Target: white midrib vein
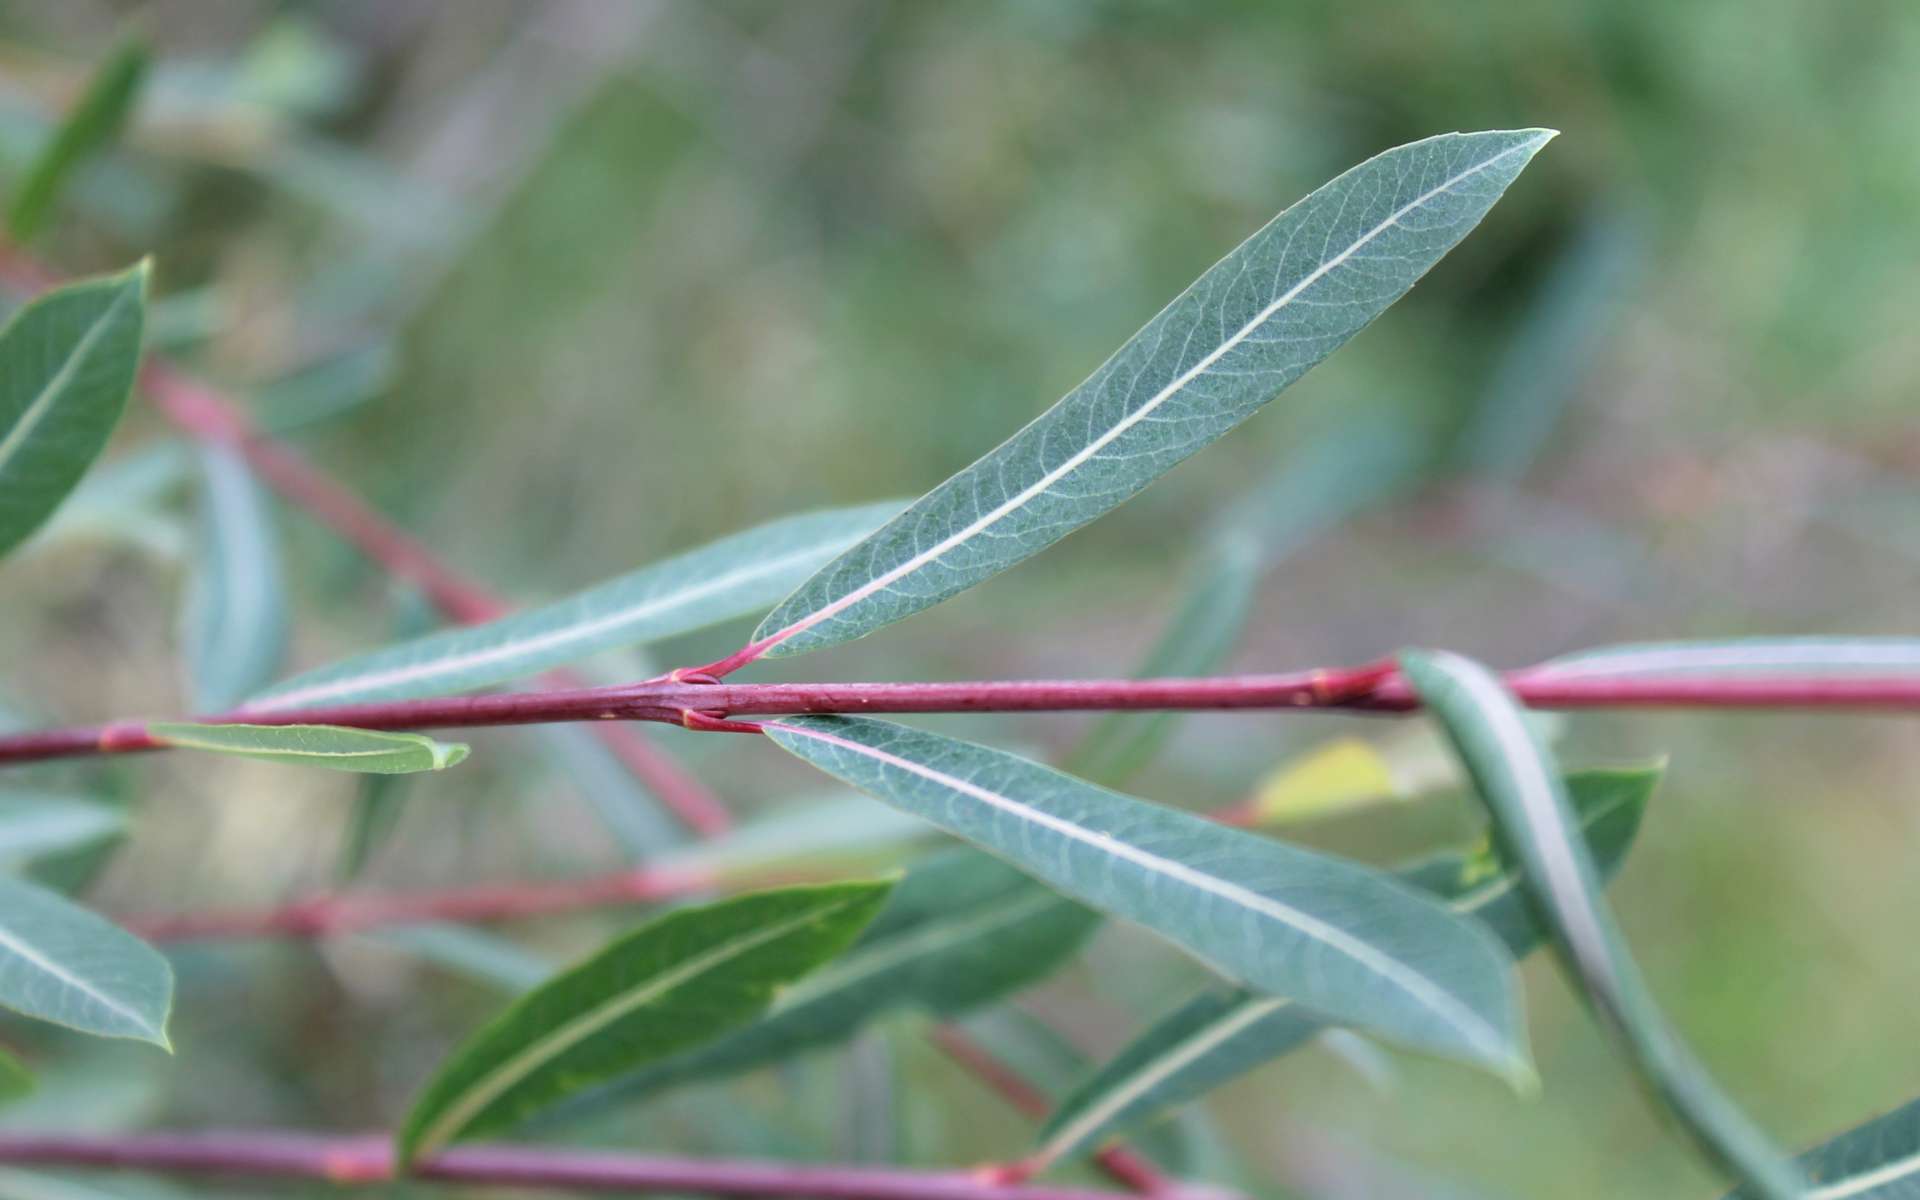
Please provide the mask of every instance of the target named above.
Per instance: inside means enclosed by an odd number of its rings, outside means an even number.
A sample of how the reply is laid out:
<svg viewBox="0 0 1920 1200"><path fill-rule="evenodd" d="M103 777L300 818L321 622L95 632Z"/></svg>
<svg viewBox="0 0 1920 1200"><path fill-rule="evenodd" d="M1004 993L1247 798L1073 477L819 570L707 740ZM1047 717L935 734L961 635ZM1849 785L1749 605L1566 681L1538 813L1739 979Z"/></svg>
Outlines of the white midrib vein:
<svg viewBox="0 0 1920 1200"><path fill-rule="evenodd" d="M76 343L58 369L24 410L4 438L0 438L0 475L4 474L12 458L23 448L35 429L51 409L56 399L78 370L80 364L108 328L130 294L122 290Z"/></svg>
<svg viewBox="0 0 1920 1200"><path fill-rule="evenodd" d="M1261 914L1331 948L1409 996L1496 1060L1507 1061L1513 1057L1495 1030L1469 1008L1426 977L1336 927L1273 898L1095 832L967 781L847 738L779 722L767 722L764 728L817 740L860 755L970 797L1025 822L1029 822L1244 909Z"/></svg>
<svg viewBox="0 0 1920 1200"><path fill-rule="evenodd" d="M78 991L103 1007L124 1018L133 1026L145 1031L153 1031L153 1023L141 1014L101 991L90 981L80 978L4 928L0 926L0 949L13 954L66 986Z"/></svg>
<svg viewBox="0 0 1920 1200"><path fill-rule="evenodd" d="M1068 1153L1144 1095L1252 1025L1294 1003L1282 997L1246 1002L1167 1051L1164 1055L1144 1065L1074 1121L1058 1130L1035 1155L1038 1161L1047 1165ZM1518 878L1510 874L1448 905L1458 914L1473 915L1516 887Z"/></svg>
<svg viewBox="0 0 1920 1200"><path fill-rule="evenodd" d="M816 545L775 558L758 560L747 566L725 574L710 576L694 586L680 589L584 623L564 625L530 637L514 639L460 654L440 657L365 674L354 674L265 697L245 707L250 711L264 712L304 706L349 694L412 684L562 647L700 600L763 575L777 573L797 564L823 557L832 551ZM481 632L477 630L457 630L446 636L454 638ZM513 620L533 619L535 614Z"/></svg>
<svg viewBox="0 0 1920 1200"><path fill-rule="evenodd" d="M1511 147L1451 177L1407 203L1293 285L1220 344L1144 403L1020 492L955 533L759 642L764 648L783 641L885 589L975 537L1046 492L1211 369L1222 358L1297 297L1416 209L1511 155L1535 145L1531 140Z"/></svg>
<svg viewBox="0 0 1920 1200"><path fill-rule="evenodd" d="M427 1127L416 1143L415 1156L429 1155L456 1135L489 1105L541 1066L616 1021L708 971L759 946L826 917L850 903L843 900L760 929L690 959L654 978L650 983L576 1017L544 1035L482 1077Z"/></svg>
<svg viewBox="0 0 1920 1200"><path fill-rule="evenodd" d="M1920 1152L1883 1165L1867 1173L1852 1177L1835 1184L1816 1188L1806 1193L1806 1200L1843 1200L1864 1195L1870 1190L1891 1183L1897 1182L1911 1175L1920 1175Z"/></svg>

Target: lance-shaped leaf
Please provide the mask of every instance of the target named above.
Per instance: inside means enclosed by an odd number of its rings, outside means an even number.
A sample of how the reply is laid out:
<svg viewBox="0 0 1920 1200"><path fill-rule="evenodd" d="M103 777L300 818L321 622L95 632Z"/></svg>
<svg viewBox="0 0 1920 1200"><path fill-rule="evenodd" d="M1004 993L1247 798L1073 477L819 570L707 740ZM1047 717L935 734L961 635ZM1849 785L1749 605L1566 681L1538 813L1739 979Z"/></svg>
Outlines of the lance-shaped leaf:
<svg viewBox="0 0 1920 1200"><path fill-rule="evenodd" d="M682 909L650 922L519 999L453 1053L416 1102L398 1137L402 1163L432 1152L456 1139L502 1128L582 1088L691 1048L750 1021L765 1009L778 991L845 949L875 915L892 887L891 881L861 881L763 892L703 907Z"/></svg>
<svg viewBox="0 0 1920 1200"><path fill-rule="evenodd" d="M1529 1079L1518 998L1507 953L1486 930L1377 871L1220 826L1199 816L1147 804L1004 752L868 718L797 717L765 722L767 736L811 764L986 849L1070 897L1158 933L1249 988L1285 995L1408 1046L1486 1066L1517 1082Z"/></svg>
<svg viewBox="0 0 1920 1200"><path fill-rule="evenodd" d="M287 644L287 605L277 542L269 504L240 455L228 446L204 446L198 453L201 476L201 542L184 609L183 638L195 711L223 712L267 682L278 669Z"/></svg>
<svg viewBox="0 0 1920 1200"><path fill-rule="evenodd" d="M439 742L419 734L384 732L324 725L294 725L206 724L157 722L147 725L147 732L164 746L288 764L352 772L392 774L445 769L465 760L470 748L464 744Z"/></svg>
<svg viewBox="0 0 1920 1200"><path fill-rule="evenodd" d="M0 791L0 865L15 865L43 857L86 848L124 832L126 816L116 808L66 796L36 792Z"/></svg>
<svg viewBox="0 0 1920 1200"><path fill-rule="evenodd" d="M33 162L15 192L8 216L9 231L15 240L27 241L40 229L70 174L88 157L113 142L132 110L148 63L145 46L131 41L121 44L93 76L77 104Z"/></svg>
<svg viewBox="0 0 1920 1200"><path fill-rule="evenodd" d="M18 311L0 332L0 555L4 555L49 518L104 447L125 406L138 365L148 269L145 262L122 274L77 282L47 293Z"/></svg>
<svg viewBox="0 0 1920 1200"><path fill-rule="evenodd" d="M165 959L149 946L109 922L53 892L17 878L0 873L0 1004L17 1012L99 1036L137 1039L167 1047L166 1024L172 997L172 973Z"/></svg>
<svg viewBox="0 0 1920 1200"><path fill-rule="evenodd" d="M599 585L543 607L484 624L429 635L299 675L266 691L248 706L257 711L374 700L416 698L465 691L539 673L597 653L678 635L756 612L775 602L800 580L900 510L896 501L803 514L770 522Z"/></svg>
<svg viewBox="0 0 1920 1200"><path fill-rule="evenodd" d="M1508 858L1520 864L1522 878L1552 936L1563 963L1603 1023L1627 1051L1643 1079L1710 1158L1771 1200L1791 1200L1803 1194L1800 1176L1741 1111L1723 1095L1667 1023L1623 941L1601 894L1598 869L1576 833L1571 807L1550 753L1524 720L1522 709L1493 673L1469 660L1447 653L1408 652L1400 662L1409 683L1443 728L1492 816L1494 830Z"/></svg>
<svg viewBox="0 0 1920 1200"><path fill-rule="evenodd" d="M1012 438L940 486L802 586L762 623L754 638L770 654L794 654L858 638L940 601L1015 565L1108 511L1244 420L1378 316L1472 229L1552 134L1544 129L1442 135L1387 151L1346 172L1288 209L1209 270L1072 392Z"/></svg>
<svg viewBox="0 0 1920 1200"><path fill-rule="evenodd" d="M1328 1020L1283 998L1264 996L1241 989L1213 989L1198 995L1154 1024L1066 1097L1048 1121L1036 1159L1041 1166L1091 1149L1107 1138L1136 1127L1309 1042L1330 1027ZM1516 957L1527 954L1543 939L1514 868L1477 850L1442 853L1404 866L1397 877L1444 900L1455 912L1478 919L1494 931ZM1603 872L1610 874L1623 859L1660 773L1657 768L1581 771L1566 778L1584 837Z"/></svg>
<svg viewBox="0 0 1920 1200"><path fill-rule="evenodd" d="M844 955L792 988L764 1018L708 1045L646 1069L592 1100L630 1101L688 1081L732 1075L847 1040L873 1020L907 1008L950 1019L1044 978L1075 952L1099 922L1097 913L1062 897L1018 871L974 850L960 849L938 854L910 871L858 943Z"/></svg>
<svg viewBox="0 0 1920 1200"><path fill-rule="evenodd" d="M1895 637L1789 637L1631 644L1598 648L1556 658L1527 671L1529 678L1655 678L1701 674L1746 673L1770 675L1833 674L1900 676L1920 670L1920 639Z"/></svg>
<svg viewBox="0 0 1920 1200"><path fill-rule="evenodd" d="M1846 1132L1799 1157L1798 1164L1814 1185L1805 1194L1805 1200L1911 1200L1920 1194L1920 1099ZM1745 1186L1729 1194L1726 1200L1758 1200L1766 1194Z"/></svg>

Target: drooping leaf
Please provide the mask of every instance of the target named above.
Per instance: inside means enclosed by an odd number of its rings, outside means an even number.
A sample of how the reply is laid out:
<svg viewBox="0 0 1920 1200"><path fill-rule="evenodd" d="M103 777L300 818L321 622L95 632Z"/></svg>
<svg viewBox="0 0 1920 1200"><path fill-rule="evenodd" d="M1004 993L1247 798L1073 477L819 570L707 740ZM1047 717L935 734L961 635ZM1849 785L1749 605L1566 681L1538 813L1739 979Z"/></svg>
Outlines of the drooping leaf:
<svg viewBox="0 0 1920 1200"><path fill-rule="evenodd" d="M53 892L17 878L0 873L0 1004L23 1014L95 1035L143 1040L167 1048L166 1024L172 997L172 973L165 959L143 942L96 915Z"/></svg>
<svg viewBox="0 0 1920 1200"><path fill-rule="evenodd" d="M518 1000L455 1051L423 1091L399 1134L398 1151L402 1163L432 1152L454 1140L502 1128L587 1086L690 1049L752 1020L768 1006L778 991L844 950L876 914L893 886L890 881L864 881L775 890L669 913L642 926Z"/></svg>
<svg viewBox="0 0 1920 1200"><path fill-rule="evenodd" d="M539 673L600 652L678 635L752 613L774 602L802 578L898 510L897 502L804 514L773 521L580 592L565 600L491 622L429 635L299 675L262 693L249 706L259 712L322 704L425 697L469 690Z"/></svg>
<svg viewBox="0 0 1920 1200"><path fill-rule="evenodd" d="M81 98L31 165L24 179L16 186L8 216L8 228L14 240L28 241L43 225L69 175L81 162L113 141L133 109L147 65L146 47L130 40L120 44L90 80Z"/></svg>
<svg viewBox="0 0 1920 1200"><path fill-rule="evenodd" d="M805 761L984 848L1076 900L1153 930L1248 988L1284 995L1405 1045L1481 1065L1517 1081L1530 1078L1516 990L1506 951L1485 930L1376 871L1220 826L1201 817L1145 803L997 750L868 718L794 717L765 722L767 736Z"/></svg>
<svg viewBox="0 0 1920 1200"><path fill-rule="evenodd" d="M1640 1075L1707 1156L1770 1200L1801 1197L1803 1180L1742 1111L1722 1093L1668 1024L1629 953L1601 894L1598 868L1578 837L1569 799L1547 749L1525 722L1521 708L1493 673L1466 659L1447 653L1408 652L1401 657L1402 672L1449 738L1493 818L1494 831L1508 859L1521 865L1521 878L1550 932L1561 961L1611 1034L1624 1046Z"/></svg>
<svg viewBox="0 0 1920 1200"><path fill-rule="evenodd" d="M1045 1164L1092 1149L1105 1139L1138 1126L1311 1041L1330 1026L1327 1020L1286 1000L1239 989L1214 988L1200 994L1154 1024L1070 1093L1043 1129L1037 1159ZM1397 877L1445 901L1454 911L1486 923L1517 958L1530 952L1543 938L1513 867L1500 863L1485 871L1477 851L1454 851L1402 866ZM1658 768L1581 771L1566 777L1584 837L1603 873L1611 874L1623 859L1660 773Z"/></svg>
<svg viewBox="0 0 1920 1200"><path fill-rule="evenodd" d="M614 754L592 728L580 723L542 725L529 731L596 814L630 862L652 861L685 841L685 828ZM634 736L646 736L636 727Z"/></svg>
<svg viewBox="0 0 1920 1200"><path fill-rule="evenodd" d="M81 281L52 290L18 311L0 332L0 556L11 550L49 518L104 447L126 404L139 360L148 266L143 262L125 273Z"/></svg>
<svg viewBox="0 0 1920 1200"><path fill-rule="evenodd" d="M60 854L92 846L125 832L125 814L116 808L67 796L36 792L0 791L0 865L18 865L45 856Z"/></svg>
<svg viewBox="0 0 1920 1200"><path fill-rule="evenodd" d="M912 868L860 940L841 957L784 993L771 1011L757 1021L689 1053L656 1064L610 1089L607 1098L629 1101L690 1081L737 1074L849 1039L873 1020L907 1008L942 1017L957 1016L1040 980L1070 958L1098 923L1098 915L1038 884L1024 874L974 850L960 849L939 854Z"/></svg>
<svg viewBox="0 0 1920 1200"><path fill-rule="evenodd" d="M931 606L1031 556L1123 502L1178 463L1233 428L1373 320L1470 231L1552 134L1544 129L1443 135L1387 151L1346 172L1290 208L1215 265L1068 396L995 450L939 487L809 580L763 622L753 637L773 654L794 654L848 641Z"/></svg>
<svg viewBox="0 0 1920 1200"><path fill-rule="evenodd" d="M1798 1164L1814 1186L1805 1193L1805 1200L1911 1200L1920 1194L1920 1099L1841 1134L1797 1158ZM1725 1200L1760 1200L1766 1194L1745 1186L1729 1194Z"/></svg>
<svg viewBox="0 0 1920 1200"><path fill-rule="evenodd" d="M1575 678L1655 678L1707 673L1747 672L1774 675L1847 673L1901 675L1920 669L1920 639L1895 637L1784 637L1632 644L1604 647L1555 658L1527 671L1529 677L1562 679Z"/></svg>
<svg viewBox="0 0 1920 1200"><path fill-rule="evenodd" d="M288 639L287 607L278 543L269 504L242 457L229 446L208 445L199 449L201 542L184 609L183 637L194 708L200 712L223 712L263 685L278 671Z"/></svg>
<svg viewBox="0 0 1920 1200"><path fill-rule="evenodd" d="M398 773L446 769L466 759L470 748L462 743L442 743L418 734L383 732L336 726L296 725L205 724L157 722L147 725L148 732L166 746L295 765L353 772Z"/></svg>

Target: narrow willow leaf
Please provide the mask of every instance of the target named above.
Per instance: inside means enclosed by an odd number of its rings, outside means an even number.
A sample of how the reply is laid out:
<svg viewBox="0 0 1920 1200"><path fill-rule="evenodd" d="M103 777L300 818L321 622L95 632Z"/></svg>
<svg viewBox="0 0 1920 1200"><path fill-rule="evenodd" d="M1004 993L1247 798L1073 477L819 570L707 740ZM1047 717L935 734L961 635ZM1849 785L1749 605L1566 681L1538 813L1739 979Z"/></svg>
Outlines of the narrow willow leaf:
<svg viewBox="0 0 1920 1200"><path fill-rule="evenodd" d="M497 934L465 926L433 923L419 925L399 926L373 931L365 936L371 941L407 953L487 986L513 994L523 993L547 981L554 975L553 965Z"/></svg>
<svg viewBox="0 0 1920 1200"><path fill-rule="evenodd" d="M20 1013L95 1035L143 1040L167 1048L166 1024L172 997L172 973L165 959L143 942L96 915L39 886L0 873L0 1004Z"/></svg>
<svg viewBox="0 0 1920 1200"><path fill-rule="evenodd" d="M1000 751L868 718L798 717L766 722L764 730L779 745L821 769L973 842L1074 899L1157 932L1248 988L1285 995L1408 1046L1486 1066L1517 1082L1530 1080L1517 993L1507 954L1486 931L1376 871L1227 828L1195 815L1151 805Z"/></svg>
<svg viewBox="0 0 1920 1200"><path fill-rule="evenodd" d="M144 262L123 274L82 281L53 290L18 311L0 332L0 555L4 555L46 521L100 453L126 405L138 363L149 266Z"/></svg>
<svg viewBox="0 0 1920 1200"><path fill-rule="evenodd" d="M774 811L748 819L719 837L706 839L657 858L652 864L665 871L708 875L722 888L802 865L819 868L829 863L849 871L900 861L902 848L939 836L933 826L921 819L879 804L862 794L844 791L793 798Z"/></svg>
<svg viewBox="0 0 1920 1200"><path fill-rule="evenodd" d="M54 516L40 528L23 550L78 541L131 545L162 561L182 558L187 543L179 521L167 505L174 491L190 476L191 457L183 443L163 439L100 465L83 478Z"/></svg>
<svg viewBox="0 0 1920 1200"><path fill-rule="evenodd" d="M1634 644L1598 648L1552 659L1527 672L1531 678L1653 678L1708 673L1746 672L1775 675L1846 673L1900 675L1920 669L1920 639L1893 637L1834 638L1830 637L1786 637Z"/></svg>
<svg viewBox="0 0 1920 1200"><path fill-rule="evenodd" d="M792 988L764 1018L699 1049L648 1068L612 1089L606 1099L633 1100L685 1082L737 1074L849 1039L869 1023L889 1013L908 1008L950 1019L1045 978L1076 952L1100 920L1097 914L1042 887L1024 874L976 851L963 849L942 853L912 868L854 948Z"/></svg>
<svg viewBox="0 0 1920 1200"><path fill-rule="evenodd" d="M223 712L266 683L277 672L288 641L287 602L270 505L240 455L230 447L209 445L198 451L201 480L201 542L184 613L184 643L195 711Z"/></svg>
<svg viewBox="0 0 1920 1200"><path fill-rule="evenodd" d="M593 728L582 723L540 725L531 731L533 738L591 808L629 862L652 861L686 841L685 828L611 751ZM646 737L646 733L634 724L634 736Z"/></svg>
<svg viewBox="0 0 1920 1200"><path fill-rule="evenodd" d="M1798 1158L1800 1167L1814 1184L1805 1194L1805 1200L1911 1200L1920 1195L1920 1099L1840 1135ZM1730 1193L1726 1200L1760 1200L1764 1193L1746 1187Z"/></svg>
<svg viewBox="0 0 1920 1200"><path fill-rule="evenodd" d="M1204 274L1073 392L995 450L939 487L803 585L763 622L754 638L773 654L795 654L858 638L952 596L1022 561L1115 507L1177 464L1239 424L1384 311L1473 228L1553 133L1524 130L1438 136L1388 151L1346 172L1288 209Z"/></svg>
<svg viewBox="0 0 1920 1200"><path fill-rule="evenodd" d="M1741 1111L1723 1095L1667 1023L1623 941L1601 895L1598 870L1577 835L1569 801L1550 754L1523 719L1521 708L1494 674L1477 664L1453 654L1408 652L1401 659L1402 672L1448 736L1492 816L1494 830L1508 858L1520 864L1522 878L1553 938L1561 959L1603 1023L1628 1051L1637 1071L1709 1157L1770 1200L1790 1200L1803 1194L1800 1176Z"/></svg>
<svg viewBox="0 0 1920 1200"><path fill-rule="evenodd" d="M587 1086L697 1046L750 1021L765 1010L779 990L843 951L878 912L892 887L891 881L861 881L762 892L703 907L684 908L650 922L521 998L456 1050L424 1090L399 1133L398 1152L402 1163L426 1155L457 1139L503 1128Z"/></svg>
<svg viewBox="0 0 1920 1200"><path fill-rule="evenodd" d="M8 216L8 228L14 240L27 241L41 228L71 172L87 158L115 140L135 104L147 65L146 47L131 41L121 44L95 74L77 104L34 161L15 192Z"/></svg>
<svg viewBox="0 0 1920 1200"><path fill-rule="evenodd" d="M12 1052L0 1048L0 1104L21 1098L32 1092L35 1081L31 1070Z"/></svg>
<svg viewBox="0 0 1920 1200"><path fill-rule="evenodd" d="M1043 1164L1088 1151L1107 1138L1139 1126L1305 1044L1329 1028L1329 1021L1286 1000L1232 988L1203 992L1157 1022L1063 1100L1046 1125L1037 1159ZM1454 911L1487 924L1517 958L1530 952L1543 938L1513 867L1497 861L1489 872L1479 851L1454 851L1407 864L1396 873L1400 879L1445 901ZM1660 773L1658 768L1581 771L1566 777L1583 835L1603 873L1611 874L1624 858Z"/></svg>
<svg viewBox="0 0 1920 1200"><path fill-rule="evenodd" d="M382 732L335 726L166 723L149 723L148 732L167 747L205 751L287 764L353 772L400 773L446 769L466 759L470 748L464 744L438 742L419 734Z"/></svg>
<svg viewBox="0 0 1920 1200"><path fill-rule="evenodd" d="M770 605L821 564L867 534L900 508L895 502L804 514L770 522L575 594L566 600L488 623L434 634L299 675L262 693L249 707L259 711L382 699L417 698L469 690L535 674L593 654L682 634L752 613Z"/></svg>
<svg viewBox="0 0 1920 1200"><path fill-rule="evenodd" d="M125 831L125 814L116 808L66 796L36 792L0 791L0 865L18 865L43 857L84 849L119 835Z"/></svg>

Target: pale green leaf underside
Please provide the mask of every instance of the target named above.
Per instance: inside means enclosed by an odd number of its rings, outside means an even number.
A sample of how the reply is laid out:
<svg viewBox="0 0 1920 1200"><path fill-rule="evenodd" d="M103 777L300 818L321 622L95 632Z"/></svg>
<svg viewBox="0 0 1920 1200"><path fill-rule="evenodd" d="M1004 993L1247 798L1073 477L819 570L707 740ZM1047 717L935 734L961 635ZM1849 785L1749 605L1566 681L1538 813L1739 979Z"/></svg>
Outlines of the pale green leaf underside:
<svg viewBox="0 0 1920 1200"><path fill-rule="evenodd" d="M1799 1157L1797 1161L1814 1186L1808 1190L1804 1200L1915 1200L1920 1197L1920 1099L1846 1132ZM1743 1188L1731 1193L1725 1200L1758 1200L1762 1193Z"/></svg>
<svg viewBox="0 0 1920 1200"><path fill-rule="evenodd" d="M1234 830L1194 815L1151 805L991 748L867 718L795 717L766 722L764 731L782 747L826 771L993 853L1075 900L1153 930L1247 987L1283 995L1408 1046L1482 1065L1515 1080L1528 1077L1517 992L1506 952L1487 931L1376 871Z"/></svg>
<svg viewBox="0 0 1920 1200"><path fill-rule="evenodd" d="M1903 675L1920 669L1920 639L1895 637L1788 637L1630 644L1597 648L1552 659L1527 672L1529 676L1545 678L1653 678L1707 673Z"/></svg>
<svg viewBox="0 0 1920 1200"><path fill-rule="evenodd" d="M0 865L12 865L85 848L124 832L126 818L120 810L106 805L60 795L8 790L0 793Z"/></svg>
<svg viewBox="0 0 1920 1200"><path fill-rule="evenodd" d="M144 262L123 274L86 280L53 290L19 310L0 332L0 555L4 555L46 521L98 456L125 407L138 365L148 269Z"/></svg>
<svg viewBox="0 0 1920 1200"><path fill-rule="evenodd" d="M1518 863L1562 959L1602 1021L1625 1047L1636 1069L1709 1158L1771 1200L1792 1200L1802 1194L1797 1172L1738 1107L1722 1093L1667 1022L1628 951L1602 896L1598 869L1577 835L1570 803L1551 756L1497 676L1477 663L1449 653L1409 652L1401 656L1401 668L1411 686L1446 733L1492 817L1494 828L1509 858Z"/></svg>
<svg viewBox="0 0 1920 1200"><path fill-rule="evenodd" d="M168 723L149 723L148 732L167 746L294 765L353 772L393 774L446 769L466 759L470 748L462 743L442 743L418 734L382 732L335 726Z"/></svg>
<svg viewBox="0 0 1920 1200"><path fill-rule="evenodd" d="M188 589L183 624L183 637L195 712L219 712L232 707L264 684L278 671L288 638L287 606L278 546L270 505L241 456L228 446L209 445L199 448L201 528L199 553Z"/></svg>
<svg viewBox="0 0 1920 1200"><path fill-rule="evenodd" d="M454 1052L422 1093L400 1132L399 1157L404 1163L459 1138L499 1129L594 1083L700 1045L757 1017L782 988L843 950L876 914L893 885L888 881L860 881L762 892L702 907L682 909L655 919L522 997Z"/></svg>
<svg viewBox="0 0 1920 1200"><path fill-rule="evenodd" d="M530 676L594 654L674 636L747 615L770 606L821 565L899 511L898 501L802 514L770 522L582 591L564 600L490 623L432 634L299 675L264 692L248 705L252 711L274 711L306 706L445 695Z"/></svg>
<svg viewBox="0 0 1920 1200"><path fill-rule="evenodd" d="M172 997L172 973L165 959L149 946L104 919L49 890L0 873L0 1004L17 1012L99 1036L137 1039L167 1047L166 1024Z"/></svg>
<svg viewBox="0 0 1920 1200"><path fill-rule="evenodd" d="M1346 172L1287 210L1216 264L1071 393L1002 445L943 484L804 584L763 622L754 637L775 655L801 653L857 638L941 601L1029 557L1120 504L1181 461L1233 428L1377 317L1472 229L1552 134L1545 129L1441 135L1388 151Z"/></svg>
<svg viewBox="0 0 1920 1200"><path fill-rule="evenodd" d="M1287 1000L1244 991L1216 989L1200 994L1153 1025L1065 1098L1043 1129L1039 1160L1049 1162L1092 1149L1105 1139L1139 1125L1303 1045L1330 1027L1330 1021ZM1441 898L1455 911L1484 922L1516 957L1529 953L1542 938L1512 869L1500 864L1490 874L1478 869L1479 853L1453 851L1411 864L1396 873L1401 880ZM1659 775L1659 768L1582 771L1567 776L1585 839L1608 874L1622 861Z"/></svg>

